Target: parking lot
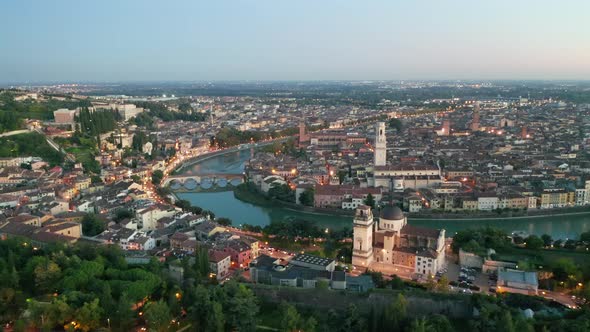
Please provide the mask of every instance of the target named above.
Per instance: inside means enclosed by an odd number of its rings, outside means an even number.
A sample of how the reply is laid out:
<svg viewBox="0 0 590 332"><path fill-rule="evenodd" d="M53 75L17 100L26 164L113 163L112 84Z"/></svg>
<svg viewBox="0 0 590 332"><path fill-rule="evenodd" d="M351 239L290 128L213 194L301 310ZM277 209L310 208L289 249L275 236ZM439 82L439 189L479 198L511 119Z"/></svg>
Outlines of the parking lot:
<svg viewBox="0 0 590 332"><path fill-rule="evenodd" d="M446 275L450 283L451 289L453 290L467 293L480 292L488 293L491 286L495 286L495 282L490 280L490 276L474 269L462 268L456 263L448 262L447 267L448 271Z"/></svg>

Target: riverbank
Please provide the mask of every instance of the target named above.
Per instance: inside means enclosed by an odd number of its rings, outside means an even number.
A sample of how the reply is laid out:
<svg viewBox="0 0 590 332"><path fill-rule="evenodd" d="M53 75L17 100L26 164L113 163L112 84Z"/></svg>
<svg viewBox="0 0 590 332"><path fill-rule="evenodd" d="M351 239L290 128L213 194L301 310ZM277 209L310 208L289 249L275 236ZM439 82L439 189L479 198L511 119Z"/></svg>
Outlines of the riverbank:
<svg viewBox="0 0 590 332"><path fill-rule="evenodd" d="M277 207L296 212L313 215L352 216L354 215L354 211L338 209L322 209L306 206L274 199L270 199L264 196L263 192L253 192L247 189L247 184L243 184L236 187L233 192L235 198L243 202L248 203L262 207L272 208Z"/></svg>
<svg viewBox="0 0 590 332"><path fill-rule="evenodd" d="M529 211L527 215L513 215L509 212L500 214L494 213L476 216L465 214L433 214L429 216L408 214L408 219L414 221L429 221L433 220L446 221L475 221L498 220L517 220L553 217L560 217L582 215L590 215L590 208L584 207L582 208L556 209L552 209ZM239 186L234 189L234 197L243 202L248 203L262 207L280 207L284 209L312 215L330 215L353 216L355 211L338 209L320 209L312 207L308 207L265 197L261 192L252 192L244 189ZM586 211L579 211L584 208Z"/></svg>
<svg viewBox="0 0 590 332"><path fill-rule="evenodd" d="M471 221L494 220L508 220L531 219L553 217L581 216L590 215L590 207L584 207L585 210L581 211L579 208L563 209L555 209L537 210L534 212L530 212L525 215L516 215L494 214L490 213L489 215L481 216L472 216L464 214L434 214L429 216L421 215L415 215L409 214L408 219L420 221L436 220L447 221Z"/></svg>

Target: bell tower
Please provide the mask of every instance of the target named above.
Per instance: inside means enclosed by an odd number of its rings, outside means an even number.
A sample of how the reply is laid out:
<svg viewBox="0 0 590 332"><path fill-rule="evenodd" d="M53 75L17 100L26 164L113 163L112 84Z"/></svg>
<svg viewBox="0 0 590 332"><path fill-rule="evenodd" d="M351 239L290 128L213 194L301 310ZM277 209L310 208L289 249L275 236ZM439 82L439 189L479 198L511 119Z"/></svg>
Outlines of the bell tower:
<svg viewBox="0 0 590 332"><path fill-rule="evenodd" d="M373 238L374 224L372 212L370 207L365 205L360 205L356 210L353 222L353 247L352 264L355 265L368 267L373 262Z"/></svg>
<svg viewBox="0 0 590 332"><path fill-rule="evenodd" d="M374 152L374 166L386 166L386 154L387 144L385 132L385 122L378 122L376 126L376 132Z"/></svg>

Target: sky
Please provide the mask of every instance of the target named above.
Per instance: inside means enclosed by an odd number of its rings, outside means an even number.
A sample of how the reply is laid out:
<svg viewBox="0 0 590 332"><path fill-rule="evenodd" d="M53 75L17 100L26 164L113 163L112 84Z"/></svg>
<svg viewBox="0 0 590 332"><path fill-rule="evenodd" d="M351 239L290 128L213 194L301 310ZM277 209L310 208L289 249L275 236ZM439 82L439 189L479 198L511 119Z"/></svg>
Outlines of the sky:
<svg viewBox="0 0 590 332"><path fill-rule="evenodd" d="M590 1L586 0L347 0L98 0L1 0L0 5L0 82L66 82L256 80L405 80L438 79L590 79Z"/></svg>

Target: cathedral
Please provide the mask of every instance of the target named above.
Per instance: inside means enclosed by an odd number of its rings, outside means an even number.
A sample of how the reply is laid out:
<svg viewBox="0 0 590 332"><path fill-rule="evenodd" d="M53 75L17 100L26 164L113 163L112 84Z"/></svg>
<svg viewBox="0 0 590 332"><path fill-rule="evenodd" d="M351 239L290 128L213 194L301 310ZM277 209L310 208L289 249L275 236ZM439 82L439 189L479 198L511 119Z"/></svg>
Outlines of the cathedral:
<svg viewBox="0 0 590 332"><path fill-rule="evenodd" d="M372 270L388 272L397 267L426 276L435 274L444 267L445 259L445 229L440 230L413 226L407 224L407 218L398 207L386 206L381 210L378 223L374 221L371 208L362 204L356 210L354 219L353 252L352 261L353 265L368 267Z"/></svg>

